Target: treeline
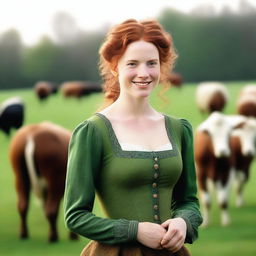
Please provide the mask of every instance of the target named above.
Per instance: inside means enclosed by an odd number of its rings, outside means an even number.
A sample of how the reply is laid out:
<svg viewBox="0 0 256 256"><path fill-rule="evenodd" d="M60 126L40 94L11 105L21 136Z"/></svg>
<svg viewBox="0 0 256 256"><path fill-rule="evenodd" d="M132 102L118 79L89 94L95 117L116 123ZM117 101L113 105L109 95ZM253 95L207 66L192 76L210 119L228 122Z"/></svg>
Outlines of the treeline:
<svg viewBox="0 0 256 256"><path fill-rule="evenodd" d="M252 80L256 79L255 65L256 53L256 9L248 8L243 9L239 14L234 14L229 10L223 11L220 15L205 16L198 10L200 15L196 13L187 15L171 10L167 10L163 12L159 20L166 30L172 34L173 38L179 57L177 61L176 69L183 75L186 81L221 80Z"/></svg>
<svg viewBox="0 0 256 256"><path fill-rule="evenodd" d="M167 31L171 33L179 56L174 70L182 74L186 82L191 81L196 82L206 80L252 80L256 78L255 66L256 54L256 10L245 1L238 14L226 9L216 15L213 9L199 9L187 15L172 9L165 9L157 18ZM73 18L66 14L62 14L56 17L55 28L55 41L45 36L37 44L29 47L24 45L17 30L8 30L0 36L0 89L32 87L38 80L47 80L59 83L68 80L87 80L96 81L100 80L98 72L98 50L106 33L106 30L87 32L78 29Z"/></svg>

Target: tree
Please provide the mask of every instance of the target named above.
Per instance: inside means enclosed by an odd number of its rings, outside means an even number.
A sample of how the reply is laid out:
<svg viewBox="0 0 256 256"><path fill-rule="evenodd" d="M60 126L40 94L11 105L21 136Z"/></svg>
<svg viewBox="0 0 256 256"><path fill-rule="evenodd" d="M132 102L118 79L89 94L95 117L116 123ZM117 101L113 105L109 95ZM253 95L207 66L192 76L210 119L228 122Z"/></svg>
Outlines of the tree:
<svg viewBox="0 0 256 256"><path fill-rule="evenodd" d="M38 80L54 80L57 72L62 72L62 70L57 69L56 65L55 65L60 54L59 48L53 43L51 39L47 37L43 37L36 46L29 48L26 50L24 67L23 71L25 76L31 83L35 83Z"/></svg>
<svg viewBox="0 0 256 256"><path fill-rule="evenodd" d="M23 52L24 48L22 43L21 38L17 30L11 29L2 34L0 38L0 88L5 89L19 87L24 81L22 77Z"/></svg>

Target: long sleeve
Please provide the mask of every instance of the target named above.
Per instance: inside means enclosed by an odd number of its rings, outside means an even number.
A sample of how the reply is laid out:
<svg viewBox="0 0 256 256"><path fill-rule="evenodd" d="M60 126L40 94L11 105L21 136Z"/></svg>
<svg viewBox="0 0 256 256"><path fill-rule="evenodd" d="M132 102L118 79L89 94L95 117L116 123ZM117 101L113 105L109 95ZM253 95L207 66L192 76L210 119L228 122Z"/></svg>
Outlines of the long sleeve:
<svg viewBox="0 0 256 256"><path fill-rule="evenodd" d="M177 183L174 188L173 192L172 203L172 217L180 217L184 219L187 225L187 233L185 243L193 243L193 241L197 239L198 235L198 227L202 222L202 218L199 209L199 202L197 197L197 193L196 176L194 159L193 140L193 134L191 126L187 120L181 119L182 129L182 141L181 145L182 149L181 151L183 164L183 167L181 175Z"/></svg>
<svg viewBox="0 0 256 256"><path fill-rule="evenodd" d="M112 244L126 242L136 240L137 234L138 222L136 221L123 219L112 219L97 217L92 212L95 196L95 185L101 168L103 147L102 146L102 136L93 122L87 120L78 126L74 131L71 138L69 149L66 183L64 199L64 216L66 225L70 230L87 238L105 243Z"/></svg>

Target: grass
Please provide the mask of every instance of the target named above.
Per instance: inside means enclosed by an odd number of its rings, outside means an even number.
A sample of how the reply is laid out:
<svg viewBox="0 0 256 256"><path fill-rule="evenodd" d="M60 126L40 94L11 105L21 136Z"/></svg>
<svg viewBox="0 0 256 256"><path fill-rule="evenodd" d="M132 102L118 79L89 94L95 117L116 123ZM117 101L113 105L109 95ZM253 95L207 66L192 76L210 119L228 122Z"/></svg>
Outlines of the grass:
<svg viewBox="0 0 256 256"><path fill-rule="evenodd" d="M13 175L8 159L8 147L10 139L0 132L0 191L1 195L0 200L0 255L21 256L37 255L38 256L79 255L82 249L89 240L81 237L78 242L72 242L68 240L68 233L63 223L63 213L61 209L58 221L58 227L60 235L60 243L48 244L47 240L48 230L48 224L43 214L42 210L34 196L32 194L28 218L28 224L30 232L30 239L23 241L18 238L19 222L19 217L16 208L16 198ZM214 199L213 209L210 216L212 221L210 227L206 229L200 228L200 238L192 245L188 245L193 255L198 256L204 255L211 256L236 256L241 255L252 256L256 255L256 198L255 194L256 172L255 174L256 165L254 161L251 171L251 177L245 188L245 197L246 203L244 207L240 208L236 208L234 203L235 199L233 190L230 202L230 213L232 221L231 225L227 227L220 227L220 221L219 210ZM97 108L102 99L102 95L92 95L80 100L72 99L64 99L60 94L54 95L45 102L41 104L35 96L32 90L19 90L15 91L0 91L0 102L12 96L20 96L25 101L26 109L25 124L36 123L44 120L48 120L61 125L71 130L75 128L77 124L91 115ZM186 85L181 89L173 88L165 94L169 101L165 104L156 96L157 92L154 93L151 100L153 106L157 108L160 112L188 119L195 128L203 119L197 109L194 101L195 85L190 84L190 86ZM235 114L235 103L238 94L244 82L236 83L229 82L228 87L230 96L230 100L225 110L227 114ZM94 212L97 214L102 215L100 207L96 201Z"/></svg>

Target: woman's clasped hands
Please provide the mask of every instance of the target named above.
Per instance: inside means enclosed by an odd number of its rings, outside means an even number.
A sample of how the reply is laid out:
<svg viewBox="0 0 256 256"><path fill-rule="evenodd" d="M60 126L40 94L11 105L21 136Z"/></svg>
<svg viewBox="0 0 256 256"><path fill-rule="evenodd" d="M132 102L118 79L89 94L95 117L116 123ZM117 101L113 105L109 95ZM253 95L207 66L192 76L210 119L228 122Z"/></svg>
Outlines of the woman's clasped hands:
<svg viewBox="0 0 256 256"><path fill-rule="evenodd" d="M140 222L138 227L138 231L137 240L144 245L151 248L160 250L165 248L173 252L180 250L184 243L186 235L187 227L186 222L181 218L174 218L167 220L161 224L162 225L148 222Z"/></svg>

